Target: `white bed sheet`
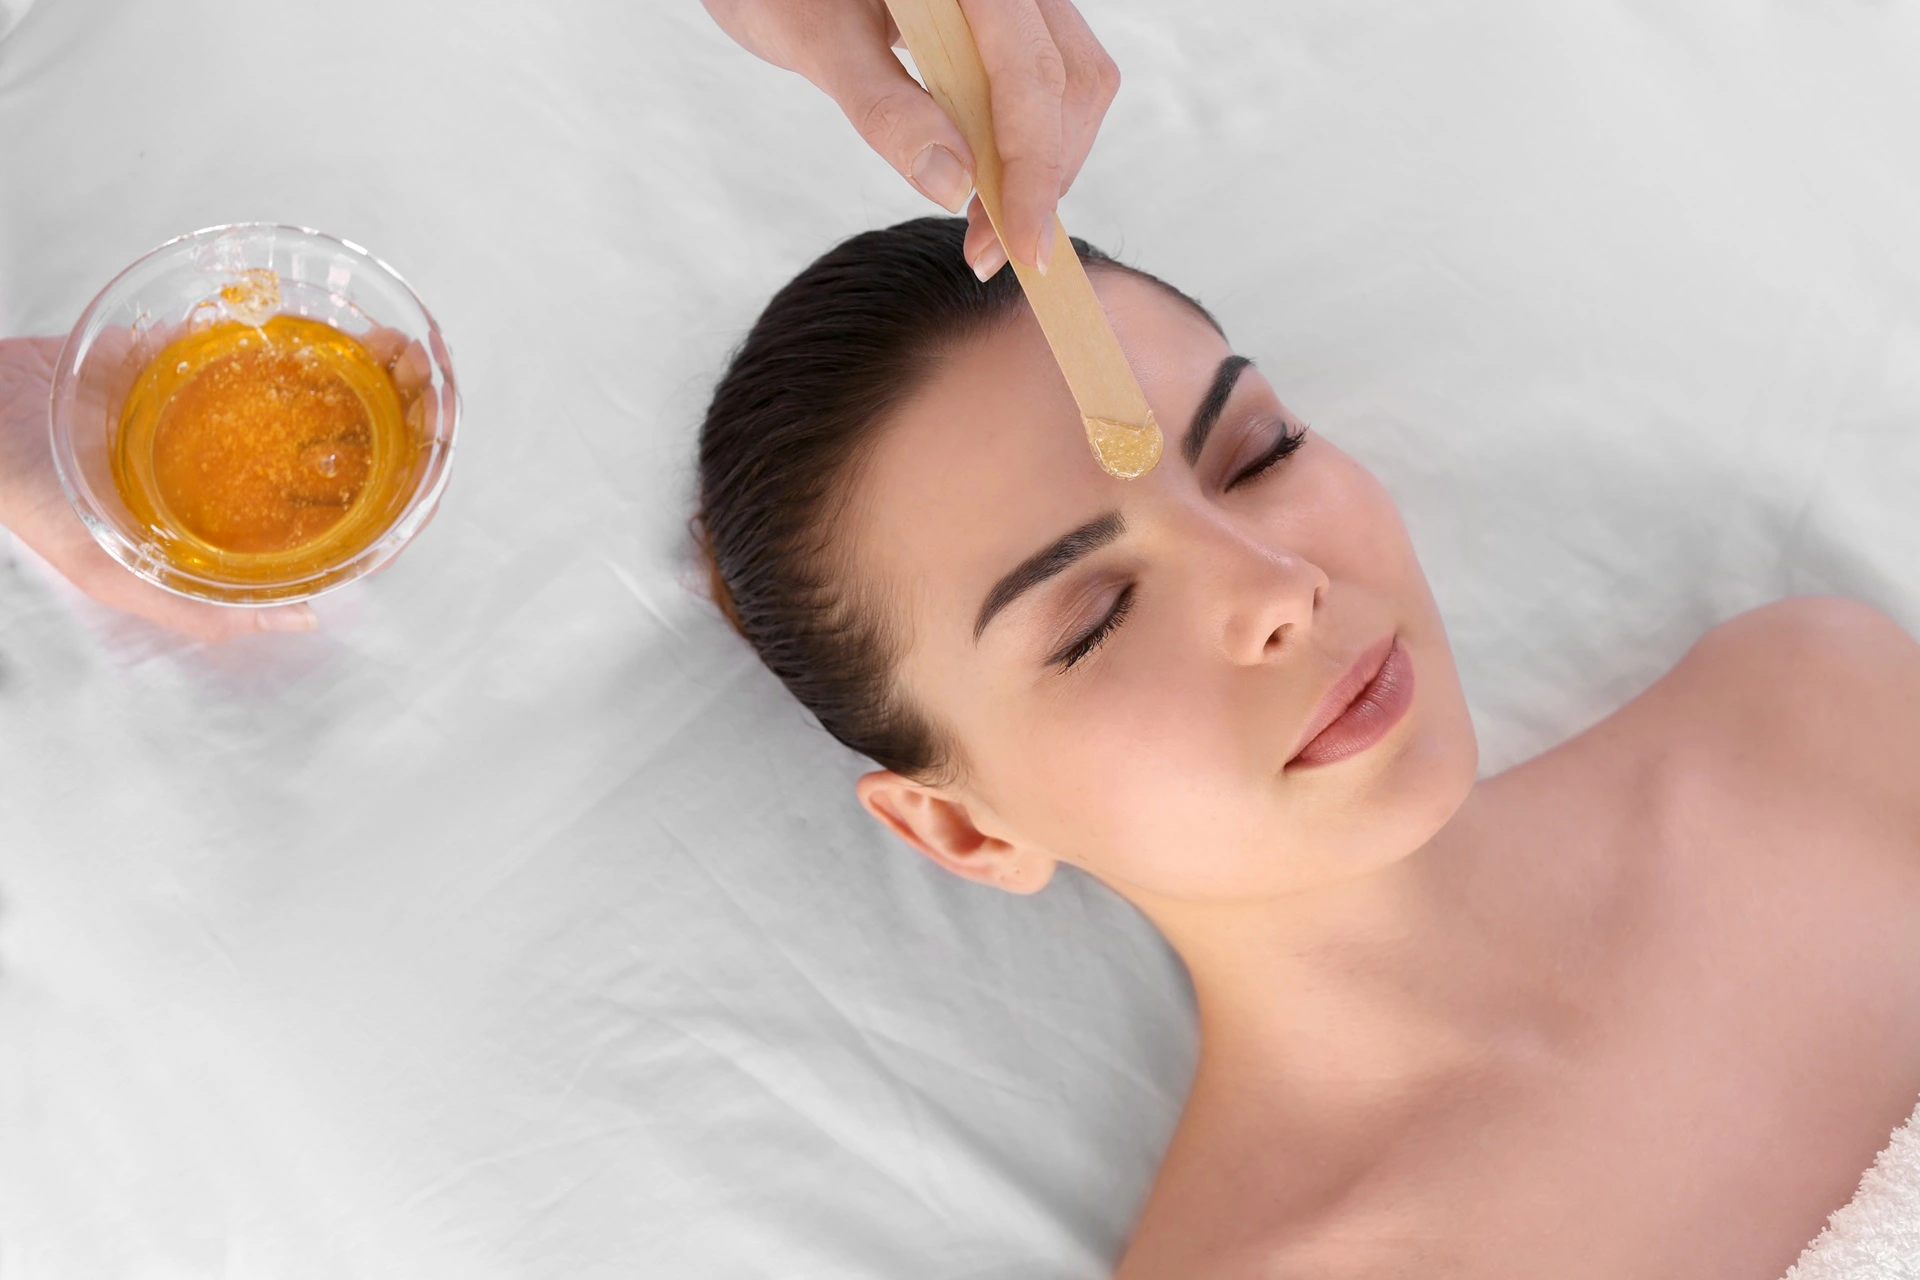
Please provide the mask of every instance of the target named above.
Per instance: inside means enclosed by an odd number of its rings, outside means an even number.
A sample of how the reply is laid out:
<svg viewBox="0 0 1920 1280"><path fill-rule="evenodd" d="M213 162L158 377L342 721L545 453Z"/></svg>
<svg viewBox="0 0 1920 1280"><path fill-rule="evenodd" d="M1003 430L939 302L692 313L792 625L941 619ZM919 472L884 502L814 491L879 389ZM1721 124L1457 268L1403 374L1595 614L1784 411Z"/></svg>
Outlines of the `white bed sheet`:
<svg viewBox="0 0 1920 1280"><path fill-rule="evenodd" d="M685 584L692 428L725 355L771 290L840 235L925 211L811 87L734 49L693 2L243 4L237 0L10 0L1 12L0 333L62 332L108 275L162 238L215 222L272 218L359 240L407 274L448 331L466 407L450 492L435 525L386 573L319 602L326 631L198 651L73 598L17 552L0 559L0 1276L40 1277L1098 1277L1117 1255L1178 1110L1195 1052L1179 965L1125 905L1073 874L1032 900L962 885L877 834L849 794L859 763L820 734ZM1311 422L1375 469L1400 501L1448 621L1491 773L1584 727L1655 678L1713 621L1792 591L1865 598L1920 628L1920 10L1860 0L1488 0L1086 3L1127 82L1064 214L1071 228L1198 293Z"/></svg>

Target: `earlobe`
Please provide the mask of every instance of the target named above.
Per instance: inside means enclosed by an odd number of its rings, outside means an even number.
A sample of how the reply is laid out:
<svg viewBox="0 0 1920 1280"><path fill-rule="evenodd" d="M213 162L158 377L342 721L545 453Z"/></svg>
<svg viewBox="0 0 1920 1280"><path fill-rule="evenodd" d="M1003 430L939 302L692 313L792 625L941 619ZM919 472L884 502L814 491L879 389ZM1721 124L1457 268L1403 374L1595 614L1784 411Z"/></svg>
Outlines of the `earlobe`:
<svg viewBox="0 0 1920 1280"><path fill-rule="evenodd" d="M1029 858L1012 859L1001 871L995 873L994 884L1007 892L1022 895L1030 895L1038 892L1050 882L1054 864L1051 858Z"/></svg>
<svg viewBox="0 0 1920 1280"><path fill-rule="evenodd" d="M862 775L855 787L862 805L891 832L946 869L967 879L1021 893L1035 892L1050 877L1044 872L1036 877L1021 868L1032 856L1023 857L1010 843L981 832L964 803L887 769Z"/></svg>

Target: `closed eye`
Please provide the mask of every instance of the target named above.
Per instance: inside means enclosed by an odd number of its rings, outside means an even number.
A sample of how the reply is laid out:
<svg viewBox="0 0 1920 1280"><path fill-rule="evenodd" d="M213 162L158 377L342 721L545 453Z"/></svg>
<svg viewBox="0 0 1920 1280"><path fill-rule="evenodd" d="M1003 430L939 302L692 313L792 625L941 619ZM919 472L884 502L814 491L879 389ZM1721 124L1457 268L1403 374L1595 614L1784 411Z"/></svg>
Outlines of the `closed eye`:
<svg viewBox="0 0 1920 1280"><path fill-rule="evenodd" d="M1276 438L1254 459L1232 476L1223 488L1228 491L1259 476L1296 451L1304 441L1306 434L1306 427L1294 424L1285 424Z"/></svg>
<svg viewBox="0 0 1920 1280"><path fill-rule="evenodd" d="M1089 630L1050 657L1047 662L1064 672L1092 653L1116 630L1130 609L1133 601L1135 589L1130 583L1120 594L1106 616Z"/></svg>

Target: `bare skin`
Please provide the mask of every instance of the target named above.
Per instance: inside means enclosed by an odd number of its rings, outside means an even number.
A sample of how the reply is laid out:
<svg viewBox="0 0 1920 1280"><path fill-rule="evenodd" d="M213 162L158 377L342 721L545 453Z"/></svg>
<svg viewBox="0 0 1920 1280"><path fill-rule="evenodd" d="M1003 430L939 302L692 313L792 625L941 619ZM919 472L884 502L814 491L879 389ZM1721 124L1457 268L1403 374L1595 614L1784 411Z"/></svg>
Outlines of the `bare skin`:
<svg viewBox="0 0 1920 1280"><path fill-rule="evenodd" d="M1664 679L1590 731L1476 787L1467 807L1481 863L1461 883L1488 918L1538 920L1537 954L1565 978L1551 1003L1488 1031L1470 1060L1390 1104L1310 1109L1271 1057L1242 1042L1210 1044L1119 1278L1422 1276L1779 1278L1842 1203L1920 1093L1920 791L1920 647L1881 614L1844 600L1800 597L1753 610L1713 629ZM1593 926L1549 938L1564 902L1584 903Z"/></svg>
<svg viewBox="0 0 1920 1280"><path fill-rule="evenodd" d="M904 44L882 0L703 0L711 16L742 46L768 62L798 72L833 98L871 147L926 197L956 213L966 210L970 225L962 252L980 279L986 280L1007 263L1007 252L971 187L975 158L961 132L893 55ZM1022 263L1048 264L1052 250L1054 205L1073 183L1120 84L1119 70L1074 6L1065 0L961 0L991 87L996 141L1004 166L1003 233Z"/></svg>
<svg viewBox="0 0 1920 1280"><path fill-rule="evenodd" d="M953 873L1019 893L1039 891L1062 862L1094 876L1142 910L1186 962L1199 1003L1202 1057L1186 1110L1119 1273L1121 1280L1266 1277L1680 1276L1778 1280L1920 1097L1920 756L1920 645L1868 607L1819 597L1780 602L1716 627L1672 672L1608 720L1538 758L1486 781L1441 618L1390 497L1362 467L1315 431L1270 468L1256 465L1299 423L1202 318L1148 283L1103 271L1095 284L1169 440L1162 465L1134 482L1105 477L1085 452L1071 402L1029 314L954 346L881 434L855 481L839 531L850 572L899 633L898 682L955 746L953 767L935 778L868 773L859 798L894 833ZM1296 762L1320 701L1363 652L1391 637L1415 671L1410 709L1364 752L1309 768ZM983 608L1007 573L1072 530L1092 530L1065 564L994 613ZM1221 412L1191 451L1181 446L1210 396Z"/></svg>

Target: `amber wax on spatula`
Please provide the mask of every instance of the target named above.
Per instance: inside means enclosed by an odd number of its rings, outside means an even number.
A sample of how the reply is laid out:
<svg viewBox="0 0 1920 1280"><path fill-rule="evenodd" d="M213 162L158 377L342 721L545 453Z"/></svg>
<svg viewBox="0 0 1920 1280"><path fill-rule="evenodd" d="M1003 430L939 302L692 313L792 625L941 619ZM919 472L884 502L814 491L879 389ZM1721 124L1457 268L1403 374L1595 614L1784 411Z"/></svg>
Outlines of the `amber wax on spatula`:
<svg viewBox="0 0 1920 1280"><path fill-rule="evenodd" d="M1133 478L1152 470L1163 450L1162 432L1130 368L1065 229L1056 216L1054 247L1046 274L1013 259L1012 265L1078 407L1090 447L1101 466L1114 477ZM975 157L975 187L997 233L1002 233L1002 166L993 129L988 80L968 23L956 0L886 0L889 9L927 89L959 127Z"/></svg>

